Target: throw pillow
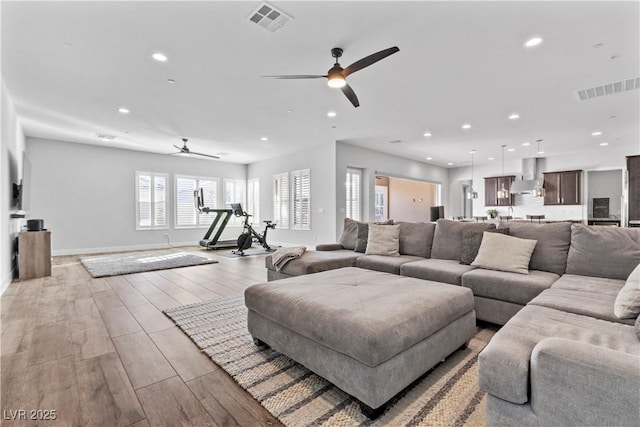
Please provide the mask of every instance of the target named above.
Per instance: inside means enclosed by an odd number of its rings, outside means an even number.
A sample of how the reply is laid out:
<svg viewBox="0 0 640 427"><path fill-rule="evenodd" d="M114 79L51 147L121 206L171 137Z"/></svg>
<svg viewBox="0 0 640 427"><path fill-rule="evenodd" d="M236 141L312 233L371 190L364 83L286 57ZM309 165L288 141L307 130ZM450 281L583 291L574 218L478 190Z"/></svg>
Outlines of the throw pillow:
<svg viewBox="0 0 640 427"><path fill-rule="evenodd" d="M463 233L463 242L460 262L461 264L470 265L475 260L482 241L483 233L482 231L466 230ZM487 230L488 232L504 234L505 235L509 235L509 228L499 228L501 229Z"/></svg>
<svg viewBox="0 0 640 427"><path fill-rule="evenodd" d="M529 274L528 266L537 242L537 240L523 239L501 234L485 232L477 255L475 259L471 264L473 266L494 270L518 273L523 274Z"/></svg>
<svg viewBox="0 0 640 427"><path fill-rule="evenodd" d="M365 254L369 255L399 256L399 239L400 225L386 225L370 224L366 251Z"/></svg>
<svg viewBox="0 0 640 427"><path fill-rule="evenodd" d="M340 236L338 241L345 249L349 249L354 250L357 236L357 224L360 222L354 220L350 218L345 218L342 232Z"/></svg>
<svg viewBox="0 0 640 427"><path fill-rule="evenodd" d="M354 248L355 252L365 253L367 245L369 225L369 223L358 222L357 227L356 240ZM372 224L385 225L393 225L393 219L388 219L390 220L380 221Z"/></svg>
<svg viewBox="0 0 640 427"><path fill-rule="evenodd" d="M614 303L614 312L615 316L621 319L636 318L640 313L640 264L638 264L628 277L623 287L619 292Z"/></svg>
<svg viewBox="0 0 640 427"><path fill-rule="evenodd" d="M356 241L354 249L355 252L365 253L367 246L368 236L369 224L365 223L357 223L357 234Z"/></svg>

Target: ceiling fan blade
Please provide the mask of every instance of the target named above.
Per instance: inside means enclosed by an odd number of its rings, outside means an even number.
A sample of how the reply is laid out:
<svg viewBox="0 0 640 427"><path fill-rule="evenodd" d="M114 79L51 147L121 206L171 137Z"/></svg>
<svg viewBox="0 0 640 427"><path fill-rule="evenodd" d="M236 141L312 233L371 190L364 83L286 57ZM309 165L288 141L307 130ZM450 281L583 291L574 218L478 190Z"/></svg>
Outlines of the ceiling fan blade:
<svg viewBox="0 0 640 427"><path fill-rule="evenodd" d="M359 107L359 101L355 93L351 87L347 84L341 88L342 91L349 100L353 105L355 107Z"/></svg>
<svg viewBox="0 0 640 427"><path fill-rule="evenodd" d="M361 59L357 61L345 68L343 72L343 76L346 77L351 74L362 69L371 65L399 51L398 47L394 46L394 47L389 48L370 55Z"/></svg>
<svg viewBox="0 0 640 427"><path fill-rule="evenodd" d="M221 158L219 156L204 154L205 153L200 153L191 151L190 154L195 155L217 159Z"/></svg>
<svg viewBox="0 0 640 427"><path fill-rule="evenodd" d="M177 146L178 145L174 145L172 146L179 150L182 150L183 147Z"/></svg>
<svg viewBox="0 0 640 427"><path fill-rule="evenodd" d="M324 75L268 75L264 76L260 76L264 78L285 79L306 79L321 78L325 78L328 76Z"/></svg>

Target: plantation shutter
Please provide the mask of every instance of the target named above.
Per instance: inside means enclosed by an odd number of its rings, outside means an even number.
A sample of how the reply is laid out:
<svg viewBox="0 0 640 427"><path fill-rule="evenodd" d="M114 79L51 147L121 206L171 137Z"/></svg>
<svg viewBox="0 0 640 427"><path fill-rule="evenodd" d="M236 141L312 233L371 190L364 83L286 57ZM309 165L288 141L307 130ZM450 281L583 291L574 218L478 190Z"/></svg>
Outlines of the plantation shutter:
<svg viewBox="0 0 640 427"><path fill-rule="evenodd" d="M292 218L293 222L291 228L299 230L310 230L310 218L311 214L310 209L310 170L308 169L291 172L292 183L293 201Z"/></svg>
<svg viewBox="0 0 640 427"><path fill-rule="evenodd" d="M253 216L253 221L260 224L260 183L259 179L252 179L248 181L247 208L247 212Z"/></svg>
<svg viewBox="0 0 640 427"><path fill-rule="evenodd" d="M161 227L166 225L166 178L163 176L154 176L154 224L152 225Z"/></svg>
<svg viewBox="0 0 640 427"><path fill-rule="evenodd" d="M217 180L207 179L200 179L197 183L197 188L199 192L202 188L203 200L203 205L211 209L215 209L217 206L216 199L217 201ZM216 213L207 213L198 213L198 225L210 225L215 217ZM192 199L192 204L196 203Z"/></svg>
<svg viewBox="0 0 640 427"><path fill-rule="evenodd" d="M277 223L279 228L289 229L289 178L288 173L282 173L273 176L273 194L274 216L273 221Z"/></svg>
<svg viewBox="0 0 640 427"><path fill-rule="evenodd" d="M151 175L138 175L138 227L151 227Z"/></svg>
<svg viewBox="0 0 640 427"><path fill-rule="evenodd" d="M166 193L167 175L136 171L136 229L144 229L167 228Z"/></svg>
<svg viewBox="0 0 640 427"><path fill-rule="evenodd" d="M361 220L361 184L362 170L356 169L348 168L346 174L346 181L345 185L346 195L346 217L356 220Z"/></svg>
<svg viewBox="0 0 640 427"><path fill-rule="evenodd" d="M180 227L191 226L196 226L196 210L194 202L194 192L196 189L196 179L187 177L176 177L176 226Z"/></svg>

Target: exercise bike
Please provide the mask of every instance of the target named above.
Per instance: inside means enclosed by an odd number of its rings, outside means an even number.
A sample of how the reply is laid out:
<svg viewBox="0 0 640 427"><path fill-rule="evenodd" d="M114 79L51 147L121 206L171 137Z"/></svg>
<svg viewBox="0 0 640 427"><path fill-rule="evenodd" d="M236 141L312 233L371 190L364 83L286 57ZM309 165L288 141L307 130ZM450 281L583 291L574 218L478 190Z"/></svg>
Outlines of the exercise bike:
<svg viewBox="0 0 640 427"><path fill-rule="evenodd" d="M249 217L252 217L247 212L243 211L241 204L237 203L233 203L231 206L233 213L236 217L244 217L243 230L242 234L238 237L237 244L238 249L232 252L235 254L243 256L245 250L250 248L254 241L262 246L268 252L272 252L274 251L267 242L267 235L268 229L275 229L276 224L269 220L262 221L265 223L265 228L262 234L255 231L249 221Z"/></svg>

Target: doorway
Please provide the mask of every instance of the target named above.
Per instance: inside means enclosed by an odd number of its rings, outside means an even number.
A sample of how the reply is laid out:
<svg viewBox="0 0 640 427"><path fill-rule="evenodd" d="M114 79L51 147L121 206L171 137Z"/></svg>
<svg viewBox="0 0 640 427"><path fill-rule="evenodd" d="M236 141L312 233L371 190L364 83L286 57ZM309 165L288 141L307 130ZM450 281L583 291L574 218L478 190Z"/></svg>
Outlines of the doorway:
<svg viewBox="0 0 640 427"><path fill-rule="evenodd" d="M375 220L379 221L391 218L398 221L419 222L428 222L430 219L430 207L440 205L440 184L410 179L387 176L376 176L375 203Z"/></svg>

